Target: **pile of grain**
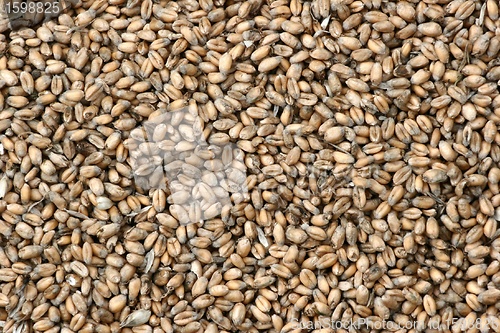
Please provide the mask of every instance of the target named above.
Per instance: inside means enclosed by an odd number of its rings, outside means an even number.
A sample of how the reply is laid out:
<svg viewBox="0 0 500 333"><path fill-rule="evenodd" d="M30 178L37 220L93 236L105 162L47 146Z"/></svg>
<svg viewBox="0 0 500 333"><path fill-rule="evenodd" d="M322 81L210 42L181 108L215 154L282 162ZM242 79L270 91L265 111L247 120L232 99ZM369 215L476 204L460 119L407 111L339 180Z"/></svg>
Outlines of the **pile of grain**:
<svg viewBox="0 0 500 333"><path fill-rule="evenodd" d="M0 331L8 333L33 332L90 333L337 332L368 331L431 332L500 332L498 305L500 298L500 189L500 95L498 87L500 76L500 24L498 0L385 1L377 0L251 0L247 1L219 0L76 0L60 15L25 16L23 25L2 14L0 46Z"/></svg>

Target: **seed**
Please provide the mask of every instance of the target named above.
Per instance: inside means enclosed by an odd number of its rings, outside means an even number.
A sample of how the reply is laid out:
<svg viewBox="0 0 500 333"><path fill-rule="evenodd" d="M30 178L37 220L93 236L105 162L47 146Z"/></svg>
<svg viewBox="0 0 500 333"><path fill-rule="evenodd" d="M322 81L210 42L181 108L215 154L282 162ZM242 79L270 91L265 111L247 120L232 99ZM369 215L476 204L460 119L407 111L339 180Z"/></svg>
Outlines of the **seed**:
<svg viewBox="0 0 500 333"><path fill-rule="evenodd" d="M134 327L139 326L148 322L151 315L151 311L142 309L133 312L126 317L124 321L123 320L119 327Z"/></svg>
<svg viewBox="0 0 500 333"><path fill-rule="evenodd" d="M0 57L0 235L0 304L4 331L22 331L28 317L38 332L60 330L110 332L122 328L136 332L175 331L293 331L296 318L312 327L327 316L332 320L362 316L372 328L387 319L404 326L414 317L420 330L461 315L464 324L496 318L498 267L488 256L496 257L499 192L497 119L500 39L495 35L499 4L491 0L480 5L468 0L443 3L311 1L227 3L209 0L159 3L148 1L109 4L99 0L87 6L69 6L56 17L24 14L25 23L11 20Z"/></svg>

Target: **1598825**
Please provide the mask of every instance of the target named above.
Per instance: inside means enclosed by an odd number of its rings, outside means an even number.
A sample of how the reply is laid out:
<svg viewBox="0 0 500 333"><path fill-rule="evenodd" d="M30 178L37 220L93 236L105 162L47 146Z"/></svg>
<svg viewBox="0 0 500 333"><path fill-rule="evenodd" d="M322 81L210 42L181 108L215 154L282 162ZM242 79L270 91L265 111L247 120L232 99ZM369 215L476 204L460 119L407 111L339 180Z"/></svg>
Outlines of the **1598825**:
<svg viewBox="0 0 500 333"><path fill-rule="evenodd" d="M80 0L0 0L0 32L7 30L16 30L25 27L32 27L46 21L57 17L65 12Z"/></svg>
<svg viewBox="0 0 500 333"><path fill-rule="evenodd" d="M4 10L8 15L13 14L38 14L57 14L61 12L61 10L59 2L31 1L6 1L4 4Z"/></svg>

